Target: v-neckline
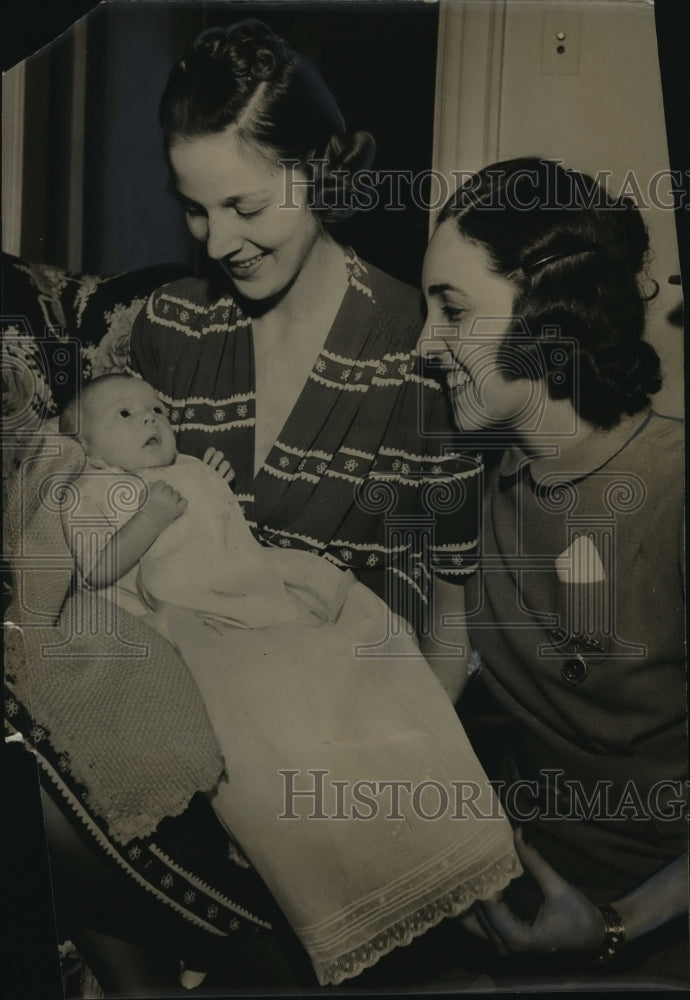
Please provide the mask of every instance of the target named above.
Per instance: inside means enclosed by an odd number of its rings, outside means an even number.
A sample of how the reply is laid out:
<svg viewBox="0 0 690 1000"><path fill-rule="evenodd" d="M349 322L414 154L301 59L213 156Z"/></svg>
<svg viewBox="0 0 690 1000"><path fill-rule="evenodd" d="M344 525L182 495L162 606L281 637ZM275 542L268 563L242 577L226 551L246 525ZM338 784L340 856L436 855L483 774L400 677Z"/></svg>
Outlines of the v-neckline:
<svg viewBox="0 0 690 1000"><path fill-rule="evenodd" d="M346 288L325 339L315 355L302 386L290 410L273 440L260 466L256 467L256 420L251 432L252 480L255 496L257 481L263 481L262 473L269 475L266 468L267 463L278 442L286 437L286 432L297 411L301 408L304 397L309 391L309 382L318 361L329 348L336 337L344 313L348 306L354 285L357 280L357 273L361 274L362 266L354 250L343 246L347 276ZM250 346L253 382L252 389L255 401L255 413L258 412L258 399L256 381L256 357L253 325L249 324Z"/></svg>

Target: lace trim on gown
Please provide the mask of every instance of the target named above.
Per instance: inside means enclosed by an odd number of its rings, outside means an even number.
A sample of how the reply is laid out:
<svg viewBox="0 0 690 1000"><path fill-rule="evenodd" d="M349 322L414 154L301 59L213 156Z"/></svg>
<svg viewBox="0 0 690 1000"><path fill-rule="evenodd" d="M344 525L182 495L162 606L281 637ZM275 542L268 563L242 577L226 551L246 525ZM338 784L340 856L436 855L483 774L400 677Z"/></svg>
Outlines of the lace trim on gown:
<svg viewBox="0 0 690 1000"><path fill-rule="evenodd" d="M415 911L402 920L397 921L370 941L344 954L334 961L314 967L320 985L338 985L347 979L355 977L372 966L397 947L405 946L441 922L444 918L457 916L466 910L478 899L484 899L501 890L522 870L512 851L499 860L487 871L464 882L459 886Z"/></svg>

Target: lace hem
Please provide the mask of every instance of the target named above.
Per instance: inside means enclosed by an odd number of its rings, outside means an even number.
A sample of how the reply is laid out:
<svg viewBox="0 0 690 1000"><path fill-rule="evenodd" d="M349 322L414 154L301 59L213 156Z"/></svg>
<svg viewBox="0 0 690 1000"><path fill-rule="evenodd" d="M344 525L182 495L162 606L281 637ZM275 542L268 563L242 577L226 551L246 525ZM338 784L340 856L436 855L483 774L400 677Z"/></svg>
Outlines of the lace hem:
<svg viewBox="0 0 690 1000"><path fill-rule="evenodd" d="M438 924L445 918L459 915L478 899L483 899L504 888L511 880L522 872L521 864L514 853L510 852L496 862L489 870L474 878L470 879L377 934L372 940L340 956L336 960L314 967L320 985L338 985L347 979L353 978L374 965L383 957L398 947L405 946Z"/></svg>

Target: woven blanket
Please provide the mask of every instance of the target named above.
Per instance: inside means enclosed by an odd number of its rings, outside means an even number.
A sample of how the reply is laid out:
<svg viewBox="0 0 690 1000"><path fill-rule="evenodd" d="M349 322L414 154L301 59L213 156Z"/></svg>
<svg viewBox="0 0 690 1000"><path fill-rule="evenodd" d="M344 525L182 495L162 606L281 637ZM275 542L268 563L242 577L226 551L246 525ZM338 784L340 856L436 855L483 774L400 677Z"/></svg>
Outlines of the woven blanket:
<svg viewBox="0 0 690 1000"><path fill-rule="evenodd" d="M4 517L5 551L13 576L13 594L5 628L5 673L8 686L31 712L33 731L22 734L29 743L39 743L46 729L66 769L89 790L89 807L106 821L110 836L119 844L150 835L163 817L181 814L196 791L211 792L224 772L223 758L197 688L184 663L169 644L145 624L96 594L74 589L73 561L65 540L60 517L60 505L86 460L80 445L56 434L43 434L34 444L7 486Z"/></svg>

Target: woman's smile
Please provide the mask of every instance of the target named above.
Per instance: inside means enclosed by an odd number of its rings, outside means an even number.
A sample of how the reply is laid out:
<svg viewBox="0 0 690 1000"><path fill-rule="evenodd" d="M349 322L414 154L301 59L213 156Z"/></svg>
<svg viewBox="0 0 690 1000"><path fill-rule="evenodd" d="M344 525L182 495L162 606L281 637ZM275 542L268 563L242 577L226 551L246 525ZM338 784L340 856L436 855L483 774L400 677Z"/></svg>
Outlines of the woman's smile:
<svg viewBox="0 0 690 1000"><path fill-rule="evenodd" d="M424 263L423 284L428 310L427 325L420 341L420 351L436 353L438 367L446 373L446 382L458 429L470 432L510 424L517 429L523 417L533 408L534 384L527 377L507 378L501 351L509 324L516 290L514 284L494 272L485 249L460 236L452 222L444 222L437 229L428 247Z"/></svg>
<svg viewBox="0 0 690 1000"><path fill-rule="evenodd" d="M267 254L263 252L252 257L240 261L230 258L225 260L225 266L232 269L249 270L264 258Z"/></svg>
<svg viewBox="0 0 690 1000"><path fill-rule="evenodd" d="M252 144L240 141L230 127L223 132L175 141L168 151L178 197L184 208L188 227L193 237L205 245L209 257L216 261L243 295L258 302L276 298L290 287L310 259L323 234L307 203L305 178L294 176L300 172L271 160Z"/></svg>
<svg viewBox="0 0 690 1000"><path fill-rule="evenodd" d="M265 260L269 257L269 251L263 251L259 253L239 259L232 256L228 256L220 261L220 265L228 276L234 281L246 281L255 278L259 273Z"/></svg>

